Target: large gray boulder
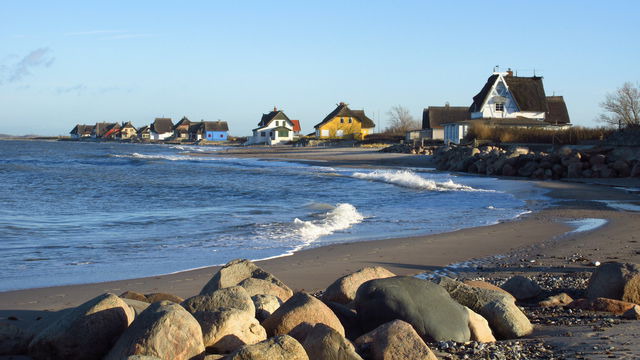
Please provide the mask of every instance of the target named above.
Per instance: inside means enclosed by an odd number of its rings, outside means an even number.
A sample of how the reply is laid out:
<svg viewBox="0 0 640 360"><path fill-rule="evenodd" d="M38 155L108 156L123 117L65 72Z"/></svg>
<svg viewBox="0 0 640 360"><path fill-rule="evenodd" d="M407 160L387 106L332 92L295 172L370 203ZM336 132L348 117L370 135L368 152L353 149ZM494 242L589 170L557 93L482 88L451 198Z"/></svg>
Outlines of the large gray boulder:
<svg viewBox="0 0 640 360"><path fill-rule="evenodd" d="M268 295L272 295L276 296L283 302L287 301L293 294L291 290L281 287L270 281L261 279L253 278L248 278L239 283L239 286L243 287L248 293L251 296L262 294Z"/></svg>
<svg viewBox="0 0 640 360"><path fill-rule="evenodd" d="M636 264L615 262L608 262L599 266L595 271L591 277L587 289L587 298L594 299L600 297L604 298L615 299L640 304L640 266Z"/></svg>
<svg viewBox="0 0 640 360"><path fill-rule="evenodd" d="M28 346L33 337L32 333L24 330L13 324L0 322L0 355L19 355L26 354Z"/></svg>
<svg viewBox="0 0 640 360"><path fill-rule="evenodd" d="M259 323L251 313L231 308L221 308L215 311L196 312L194 316L202 328L203 338L204 344L208 351L216 353L229 353L234 351L247 344L254 344L267 338L265 329Z"/></svg>
<svg viewBox="0 0 640 360"><path fill-rule="evenodd" d="M152 304L138 316L128 329L123 333L104 359L109 360L121 360L133 355L153 356L161 359L186 360L202 354L205 350L201 328L197 320L179 304L167 301L160 301Z"/></svg>
<svg viewBox="0 0 640 360"><path fill-rule="evenodd" d="M439 284L459 303L469 308L475 312L481 315L488 321L491 328L497 337L505 339L510 339L525 336L533 332L533 326L525 315L517 306L512 296L495 290L480 288L469 286L448 277L440 277L432 280Z"/></svg>
<svg viewBox="0 0 640 360"><path fill-rule="evenodd" d="M345 360L362 360L362 358L358 355L350 341L333 329L320 323L315 325L302 344L310 359Z"/></svg>
<svg viewBox="0 0 640 360"><path fill-rule="evenodd" d="M91 359L100 358L106 354L117 339L127 328L135 316L130 307L120 298L113 294L105 293L89 301L66 313L36 335L30 343L28 351L30 356L35 359Z"/></svg>
<svg viewBox="0 0 640 360"><path fill-rule="evenodd" d="M309 360L305 350L301 344L297 340L290 336L286 335L282 335L273 337L256 344L244 346L237 351L233 353L226 358L228 360Z"/></svg>
<svg viewBox="0 0 640 360"><path fill-rule="evenodd" d="M407 359L438 360L435 355L410 324L401 320L395 320L382 325L356 339L355 343L359 350L367 359L378 360L403 360Z"/></svg>
<svg viewBox="0 0 640 360"><path fill-rule="evenodd" d="M539 295L542 291L541 287L534 281L530 279L523 276L518 275L511 278L504 283L501 287L504 290L508 292L512 295L518 300L525 300L529 299L534 298Z"/></svg>
<svg viewBox="0 0 640 360"><path fill-rule="evenodd" d="M207 294L194 296L183 301L181 305L192 314L198 312L211 311L215 311L221 308L235 308L249 313L253 316L255 316L255 306L251 298L245 289L239 286L233 286L231 287L223 288Z"/></svg>
<svg viewBox="0 0 640 360"><path fill-rule="evenodd" d="M283 289L291 296L293 293L288 286L271 274L265 271L250 261L245 259L237 259L231 261L221 268L203 288L200 293L202 295L224 288L238 285L246 279L252 278L264 280L270 282Z"/></svg>
<svg viewBox="0 0 640 360"><path fill-rule="evenodd" d="M397 319L405 321L412 325L420 336L426 340L467 342L470 338L467 313L463 307L451 298L445 289L438 285L428 281L411 277L400 276L391 278L372 280L365 283L358 289L355 301L355 306L363 331L370 331L381 325Z"/></svg>
<svg viewBox="0 0 640 360"><path fill-rule="evenodd" d="M345 335L344 328L334 313L323 302L312 296L303 292L295 293L288 301L283 304L269 317L262 324L270 336L282 335L287 334L295 338L300 341L304 341L306 336L317 323L322 323L331 327L343 336Z"/></svg>
<svg viewBox="0 0 640 360"><path fill-rule="evenodd" d="M254 304L256 310L255 317L261 322L267 318L281 306L283 302L277 296L271 295L259 294L251 297Z"/></svg>
<svg viewBox="0 0 640 360"><path fill-rule="evenodd" d="M322 301L329 301L343 304L347 304L354 300L358 289L364 282L376 279L393 277L397 275L382 267L377 266L375 267L367 267L350 274L344 276L338 279L326 289L322 296Z"/></svg>

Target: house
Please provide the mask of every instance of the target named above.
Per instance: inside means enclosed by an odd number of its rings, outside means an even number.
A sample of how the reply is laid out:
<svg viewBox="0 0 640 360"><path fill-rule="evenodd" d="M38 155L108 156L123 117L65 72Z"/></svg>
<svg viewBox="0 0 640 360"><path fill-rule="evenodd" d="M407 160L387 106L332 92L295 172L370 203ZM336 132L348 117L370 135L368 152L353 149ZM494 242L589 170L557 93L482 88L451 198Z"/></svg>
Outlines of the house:
<svg viewBox="0 0 640 360"><path fill-rule="evenodd" d="M372 133L375 126L374 122L365 115L364 110L351 110L345 102L340 102L335 109L324 118L321 122L314 126L316 130L315 134L317 138L347 138L364 139L367 135Z"/></svg>
<svg viewBox="0 0 640 360"><path fill-rule="evenodd" d="M174 127L173 129L174 131L174 135L176 139L188 139L190 136L190 127L192 123L187 117L183 117Z"/></svg>
<svg viewBox="0 0 640 360"><path fill-rule="evenodd" d="M443 124L448 123L454 123L469 120L470 118L469 108L465 106L451 106L447 104L444 106L430 106L423 110L422 127L423 131L421 133L420 137L425 139L444 140L444 129Z"/></svg>
<svg viewBox="0 0 640 360"><path fill-rule="evenodd" d="M114 139L119 134L120 128L120 124L116 123L110 123L102 122L100 123L96 123L92 131L91 136L93 138L110 139Z"/></svg>
<svg viewBox="0 0 640 360"><path fill-rule="evenodd" d="M174 135L173 128L173 124L171 118L156 118L150 126L150 140L164 140Z"/></svg>
<svg viewBox="0 0 640 360"><path fill-rule="evenodd" d="M133 126L131 122L128 122L124 123L124 121L121 127L120 126L120 131L118 136L117 137L118 139L125 140L131 139L137 136L138 132L138 130Z"/></svg>
<svg viewBox="0 0 640 360"><path fill-rule="evenodd" d="M150 126L146 125L138 129L137 134L138 138L139 138L143 140L149 140L151 136L150 133Z"/></svg>
<svg viewBox="0 0 640 360"><path fill-rule="evenodd" d="M258 124L258 127L252 130L252 137L247 141L247 145L260 144L274 145L279 143L293 140L294 130L295 125L282 110L278 110L275 106L273 110L267 114L263 114Z"/></svg>
<svg viewBox="0 0 640 360"><path fill-rule="evenodd" d="M85 138L90 137L94 127L93 125L85 125L77 124L70 132L71 138L79 139L80 138Z"/></svg>
<svg viewBox="0 0 640 360"><path fill-rule="evenodd" d="M191 122L189 129L189 139L195 141L204 139L210 141L228 141L228 132L229 130L227 121L217 121L211 121Z"/></svg>

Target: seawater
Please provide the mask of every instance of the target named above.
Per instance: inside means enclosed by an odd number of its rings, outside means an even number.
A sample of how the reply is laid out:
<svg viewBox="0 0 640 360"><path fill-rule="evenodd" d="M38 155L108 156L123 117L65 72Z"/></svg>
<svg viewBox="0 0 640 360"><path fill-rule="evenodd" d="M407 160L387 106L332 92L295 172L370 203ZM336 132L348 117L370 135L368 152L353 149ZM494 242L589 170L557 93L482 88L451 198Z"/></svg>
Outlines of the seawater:
<svg viewBox="0 0 640 360"><path fill-rule="evenodd" d="M445 232L457 229L491 224L516 217L528 210L524 201L503 190L510 183L489 178L456 176L427 169L399 170L381 170L305 165L291 162L228 158L215 156L197 156L198 152L224 151L224 148L89 142L0 141L0 291L151 276L224 263L235 258L261 259L287 255L305 248L337 243Z"/></svg>

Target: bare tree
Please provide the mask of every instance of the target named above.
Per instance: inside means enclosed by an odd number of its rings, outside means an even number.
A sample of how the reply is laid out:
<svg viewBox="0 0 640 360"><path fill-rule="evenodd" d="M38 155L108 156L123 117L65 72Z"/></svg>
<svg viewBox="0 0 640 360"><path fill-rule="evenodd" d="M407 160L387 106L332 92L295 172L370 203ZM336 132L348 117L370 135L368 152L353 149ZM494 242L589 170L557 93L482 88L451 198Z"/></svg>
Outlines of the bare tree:
<svg viewBox="0 0 640 360"><path fill-rule="evenodd" d="M387 113L389 117L389 126L385 130L386 133L392 134L396 134L404 135L405 132L411 130L419 129L420 127L419 123L413 118L408 109L400 105L392 107Z"/></svg>
<svg viewBox="0 0 640 360"><path fill-rule="evenodd" d="M616 92L607 94L605 100L599 105L606 112L600 115L599 120L613 126L618 126L619 129L629 126L636 126L640 125L640 90L638 86L634 86L631 82L625 82L622 87L618 88Z"/></svg>

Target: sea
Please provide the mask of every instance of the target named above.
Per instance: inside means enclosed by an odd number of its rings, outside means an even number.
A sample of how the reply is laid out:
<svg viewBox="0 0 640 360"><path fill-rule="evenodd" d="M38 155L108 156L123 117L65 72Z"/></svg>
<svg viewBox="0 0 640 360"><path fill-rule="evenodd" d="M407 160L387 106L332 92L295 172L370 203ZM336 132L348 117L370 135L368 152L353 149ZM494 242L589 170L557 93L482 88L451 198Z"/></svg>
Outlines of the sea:
<svg viewBox="0 0 640 360"><path fill-rule="evenodd" d="M439 233L491 224L515 218L530 211L527 198L517 194L528 193L528 183L487 177L461 176L426 168L381 169L333 167L321 162L306 164L281 160L266 160L222 157L214 153L226 151L224 147L211 147L91 142L0 141L0 291L126 279L172 273L225 263L235 258L264 259L285 256L304 249L331 244Z"/></svg>

